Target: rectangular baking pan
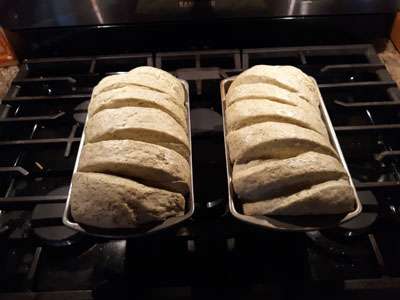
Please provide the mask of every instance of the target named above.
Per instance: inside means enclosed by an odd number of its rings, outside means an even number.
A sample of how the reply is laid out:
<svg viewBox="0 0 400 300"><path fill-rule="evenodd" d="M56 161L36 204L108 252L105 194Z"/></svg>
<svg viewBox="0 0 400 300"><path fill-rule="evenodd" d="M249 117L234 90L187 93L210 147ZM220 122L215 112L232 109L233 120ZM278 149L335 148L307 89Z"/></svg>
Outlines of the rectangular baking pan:
<svg viewBox="0 0 400 300"><path fill-rule="evenodd" d="M194 214L193 181L192 154L191 133L190 111L189 88L188 84L185 80L180 80L185 90L186 103L187 113L188 111L187 119L190 153L190 169L191 175L189 196L186 197L185 201L185 211L184 215L167 219L163 222L152 224L144 225L137 228L129 229L111 229L99 228L77 223L73 218L71 212L71 204L70 202L72 183L71 183L63 216L63 222L65 226L88 235L111 239L123 239L141 237L170 229L180 223L189 219ZM75 164L73 174L77 171L81 153L85 140L85 133L83 132L81 139Z"/></svg>
<svg viewBox="0 0 400 300"><path fill-rule="evenodd" d="M226 138L227 132L225 121L225 98L228 90L235 77L229 77L220 82L220 86L223 121L224 139L227 170L228 182L229 211L233 217L246 223L272 230L289 231L311 231L335 227L343 223L352 219L361 213L362 207L355 188L334 130L322 97L317 88L320 102L320 107L322 119L326 126L331 143L337 152L347 174L356 200L356 206L354 211L346 214L324 215L286 216L275 216L271 215L265 216L247 216L242 213L242 203L236 196L233 187L231 175L232 173L232 165L229 158L229 151ZM312 78L316 86L316 81Z"/></svg>

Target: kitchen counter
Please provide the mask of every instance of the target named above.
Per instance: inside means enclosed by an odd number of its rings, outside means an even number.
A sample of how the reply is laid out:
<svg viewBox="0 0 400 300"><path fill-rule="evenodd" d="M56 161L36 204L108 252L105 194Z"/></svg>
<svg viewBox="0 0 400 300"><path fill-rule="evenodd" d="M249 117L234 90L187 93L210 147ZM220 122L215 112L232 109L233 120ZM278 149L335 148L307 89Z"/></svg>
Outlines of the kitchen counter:
<svg viewBox="0 0 400 300"><path fill-rule="evenodd" d="M7 92L12 81L18 72L18 70L19 70L17 66L10 66L8 67L4 67L0 68L0 100L5 96Z"/></svg>
<svg viewBox="0 0 400 300"><path fill-rule="evenodd" d="M398 86L400 87L400 54L396 48L394 46L391 41L386 42L382 47L377 47L378 55L383 62L385 63L386 67L394 80L396 81Z"/></svg>
<svg viewBox="0 0 400 300"><path fill-rule="evenodd" d="M376 45L377 51L380 58L385 64L389 72L400 88L400 54L394 46L391 41L387 41L389 42L381 43ZM16 75L18 71L18 66L12 66L0 68L0 100L6 95L10 84Z"/></svg>

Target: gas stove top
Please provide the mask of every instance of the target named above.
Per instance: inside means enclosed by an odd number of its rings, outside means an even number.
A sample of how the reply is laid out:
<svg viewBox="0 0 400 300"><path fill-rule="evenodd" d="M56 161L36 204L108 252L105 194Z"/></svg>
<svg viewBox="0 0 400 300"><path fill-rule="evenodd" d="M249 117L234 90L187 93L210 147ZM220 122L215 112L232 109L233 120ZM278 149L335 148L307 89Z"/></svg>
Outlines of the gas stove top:
<svg viewBox="0 0 400 300"><path fill-rule="evenodd" d="M354 45L150 53L127 55L26 59L1 106L0 134L0 299L26 299L35 295L52 298L104 299L117 296L164 298L168 297L259 298L269 296L277 299L299 297L315 298L322 296L345 299L358 295L371 298L378 294L390 297L400 294L400 240L396 237L400 226L400 139L400 91L378 58L372 45ZM103 76L124 72L141 65L152 65L169 71L190 83L194 181L196 207L193 219L176 229L151 237L131 240L111 241L81 235L63 226L61 219L92 88ZM359 217L339 228L319 232L299 233L281 233L261 230L235 221L227 211L226 173L219 87L221 79L235 75L256 64L289 64L299 67L317 80L364 209Z"/></svg>

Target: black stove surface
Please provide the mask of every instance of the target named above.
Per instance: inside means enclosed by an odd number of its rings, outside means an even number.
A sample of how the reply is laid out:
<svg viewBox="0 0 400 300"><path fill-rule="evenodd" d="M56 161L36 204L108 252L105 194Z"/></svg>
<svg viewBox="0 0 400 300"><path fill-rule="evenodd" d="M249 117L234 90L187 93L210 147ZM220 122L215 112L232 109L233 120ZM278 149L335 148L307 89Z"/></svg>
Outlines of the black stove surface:
<svg viewBox="0 0 400 300"><path fill-rule="evenodd" d="M0 135L0 299L30 299L37 296L41 299L107 299L111 297L130 298L232 298L237 299L270 297L275 299L312 298L345 299L357 296L369 299L381 294L391 298L400 295L400 241L397 236L400 228L399 196L400 192L400 138L400 92L370 45L337 46L199 51L26 60L1 106ZM84 236L63 226L61 219L92 88L103 76L125 71L140 65L155 65L189 81L191 102L195 213L192 219L175 229L150 237L131 240L111 241ZM317 80L365 210L360 217L338 228L319 232L299 233L279 233L257 229L234 220L227 211L226 173L219 87L220 80L238 73L255 64L290 64L299 67Z"/></svg>

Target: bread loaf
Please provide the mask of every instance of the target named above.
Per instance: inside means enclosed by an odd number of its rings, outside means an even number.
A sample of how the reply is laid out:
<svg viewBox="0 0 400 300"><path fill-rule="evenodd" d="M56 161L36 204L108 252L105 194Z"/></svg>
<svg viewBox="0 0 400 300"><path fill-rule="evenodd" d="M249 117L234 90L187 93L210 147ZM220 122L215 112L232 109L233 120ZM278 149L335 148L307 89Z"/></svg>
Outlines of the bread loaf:
<svg viewBox="0 0 400 300"><path fill-rule="evenodd" d="M94 89L88 109L88 118L85 128L85 137L77 170L73 175L72 184L69 200L72 218L79 224L101 228L114 229L157 229L165 227L155 227L167 219L184 215L186 202L192 197L190 157L190 142L188 138L186 91L182 82L164 71L149 67L139 67L126 74L109 76L102 79ZM182 220L181 218L163 223L166 227Z"/></svg>
<svg viewBox="0 0 400 300"><path fill-rule="evenodd" d="M337 180L342 178L346 178L346 174L340 162L335 158L331 156L314 152L306 152L297 156L284 159L256 160L250 162L246 164L234 164L232 175L233 184L236 194L246 202L250 202L277 197L283 195L287 195L326 181Z"/></svg>
<svg viewBox="0 0 400 300"><path fill-rule="evenodd" d="M100 111L107 109L133 106L140 107L156 108L165 112L175 119L185 130L187 129L186 110L185 108L175 103L172 98L166 94L136 86L125 86L125 87L113 89L99 94L91 100L88 109L89 118Z"/></svg>
<svg viewBox="0 0 400 300"><path fill-rule="evenodd" d="M234 88L243 84L260 83L265 83L272 84L287 90L288 91L296 94L310 103L315 106L319 106L319 101L316 89L312 80L300 70L291 66L279 66L257 65L243 72L235 79L230 88Z"/></svg>
<svg viewBox="0 0 400 300"><path fill-rule="evenodd" d="M315 131L323 135L328 135L324 124L319 114L314 110L305 110L299 107L266 100L261 101L259 100L243 100L233 104L226 109L226 123L228 128L228 132L247 126L259 123L272 121L292 124Z"/></svg>
<svg viewBox="0 0 400 300"><path fill-rule="evenodd" d="M326 154L336 157L337 155L335 151L332 147L328 138L314 131L291 124L274 122L266 122L249 126L230 132L227 136L227 141L229 149L231 161L244 163L257 159L280 158L286 158L298 155L305 152L310 151Z"/></svg>
<svg viewBox="0 0 400 300"><path fill-rule="evenodd" d="M188 162L179 154L169 149L153 144L130 140L110 140L100 142L87 144L83 147L80 159L78 170L82 172L91 172L112 174L137 180L151 186L160 188L184 194L188 194L190 183L190 170Z"/></svg>
<svg viewBox="0 0 400 300"><path fill-rule="evenodd" d="M242 204L245 215L322 215L347 213L354 210L354 196L353 191L347 181L343 180L335 180L322 183L288 196L279 197L262 201Z"/></svg>
<svg viewBox="0 0 400 300"><path fill-rule="evenodd" d="M71 211L73 218L81 223L92 226L102 228L135 228L145 223L162 221L170 217L178 216L183 214L185 202L184 197L180 194L146 186L135 181L111 175L95 173L88 173L78 172L74 174L72 181L71 200Z"/></svg>
<svg viewBox="0 0 400 300"><path fill-rule="evenodd" d="M337 153L332 146L326 127L321 116L318 89L311 78L298 69L290 66L269 66L259 65L246 70L233 81L225 97L225 118L226 138L230 160L233 165L232 172L232 187L243 206L243 212L248 215L310 215L347 213L355 209L355 194L343 165L339 162Z"/></svg>
<svg viewBox="0 0 400 300"><path fill-rule="evenodd" d="M176 151L187 159L189 158L189 144L187 134L181 126L169 115L157 109L138 107L124 107L116 109L107 109L99 112L92 117L86 127L86 142L91 143L107 140L129 139L156 144Z"/></svg>

